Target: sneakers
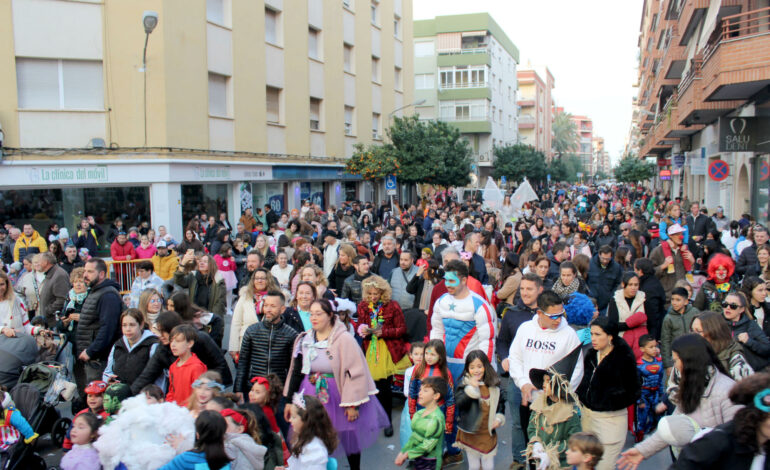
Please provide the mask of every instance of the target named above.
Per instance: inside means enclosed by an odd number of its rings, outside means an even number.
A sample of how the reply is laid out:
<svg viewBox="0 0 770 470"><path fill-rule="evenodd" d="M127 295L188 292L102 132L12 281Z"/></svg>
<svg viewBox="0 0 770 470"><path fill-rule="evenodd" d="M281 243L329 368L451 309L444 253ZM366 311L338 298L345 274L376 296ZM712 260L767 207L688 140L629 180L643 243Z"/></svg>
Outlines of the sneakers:
<svg viewBox="0 0 770 470"><path fill-rule="evenodd" d="M445 454L442 460L442 468L445 468L462 463L464 460L463 453L458 453L456 454Z"/></svg>
<svg viewBox="0 0 770 470"><path fill-rule="evenodd" d="M394 435L394 431L392 426L388 426L384 431L385 438L386 437L391 437Z"/></svg>

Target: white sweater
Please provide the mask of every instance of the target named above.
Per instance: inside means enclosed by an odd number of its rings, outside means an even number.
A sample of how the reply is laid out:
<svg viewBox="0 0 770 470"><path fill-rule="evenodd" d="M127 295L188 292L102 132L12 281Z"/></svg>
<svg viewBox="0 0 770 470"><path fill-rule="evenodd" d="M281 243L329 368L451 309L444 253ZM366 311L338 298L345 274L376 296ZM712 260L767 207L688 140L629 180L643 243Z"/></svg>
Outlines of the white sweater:
<svg viewBox="0 0 770 470"><path fill-rule="evenodd" d="M554 330L540 328L536 316L531 320L523 323L519 328L509 350L509 371L517 387L521 388L527 384L531 384L528 372L532 369L546 369L563 358L575 349L581 343L575 331L568 325L566 320L562 320L558 328ZM571 389L576 390L582 379L584 368L582 351L570 380Z"/></svg>

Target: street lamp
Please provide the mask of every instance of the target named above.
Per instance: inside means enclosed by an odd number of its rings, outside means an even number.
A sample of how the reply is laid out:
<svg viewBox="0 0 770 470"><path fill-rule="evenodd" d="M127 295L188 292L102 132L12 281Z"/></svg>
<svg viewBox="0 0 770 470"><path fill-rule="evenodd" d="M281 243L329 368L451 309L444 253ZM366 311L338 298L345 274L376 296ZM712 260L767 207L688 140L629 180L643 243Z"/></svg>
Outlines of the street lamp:
<svg viewBox="0 0 770 470"><path fill-rule="evenodd" d="M424 104L426 101L426 99L421 99L421 100L408 104L407 104L396 109L389 113L388 118L391 119L394 114L399 111L408 107L414 106L418 106Z"/></svg>
<svg viewBox="0 0 770 470"><path fill-rule="evenodd" d="M143 84L144 118L144 146L147 147L147 98L146 75L146 58L149 36L157 26L159 17L157 12L148 10L143 12L142 23L145 33L145 40L143 52L142 68L140 70L143 74Z"/></svg>

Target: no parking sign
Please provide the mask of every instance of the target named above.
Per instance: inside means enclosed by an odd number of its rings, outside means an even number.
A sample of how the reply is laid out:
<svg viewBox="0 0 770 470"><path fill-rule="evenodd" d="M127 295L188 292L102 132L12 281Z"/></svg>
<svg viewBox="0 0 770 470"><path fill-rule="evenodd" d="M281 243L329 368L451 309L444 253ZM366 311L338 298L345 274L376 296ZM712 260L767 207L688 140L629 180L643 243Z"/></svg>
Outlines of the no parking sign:
<svg viewBox="0 0 770 470"><path fill-rule="evenodd" d="M730 172L729 165L725 161L721 160L716 160L710 164L708 169L708 173L712 180L719 182L725 180L729 176Z"/></svg>

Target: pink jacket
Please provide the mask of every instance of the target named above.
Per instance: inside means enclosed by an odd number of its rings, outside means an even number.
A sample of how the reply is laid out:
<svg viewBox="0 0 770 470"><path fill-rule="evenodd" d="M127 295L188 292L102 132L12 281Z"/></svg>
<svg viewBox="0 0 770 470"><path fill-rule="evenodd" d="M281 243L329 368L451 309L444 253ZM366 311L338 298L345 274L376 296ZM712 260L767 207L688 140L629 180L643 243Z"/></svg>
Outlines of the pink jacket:
<svg viewBox="0 0 770 470"><path fill-rule="evenodd" d="M225 258L218 254L214 255L214 259L217 265L218 271L236 271L236 264L234 258L231 257Z"/></svg>
<svg viewBox="0 0 770 470"><path fill-rule="evenodd" d="M135 248L136 256L137 254L137 259L151 259L155 254L157 250L155 246L151 244L146 248L142 248L141 245Z"/></svg>

